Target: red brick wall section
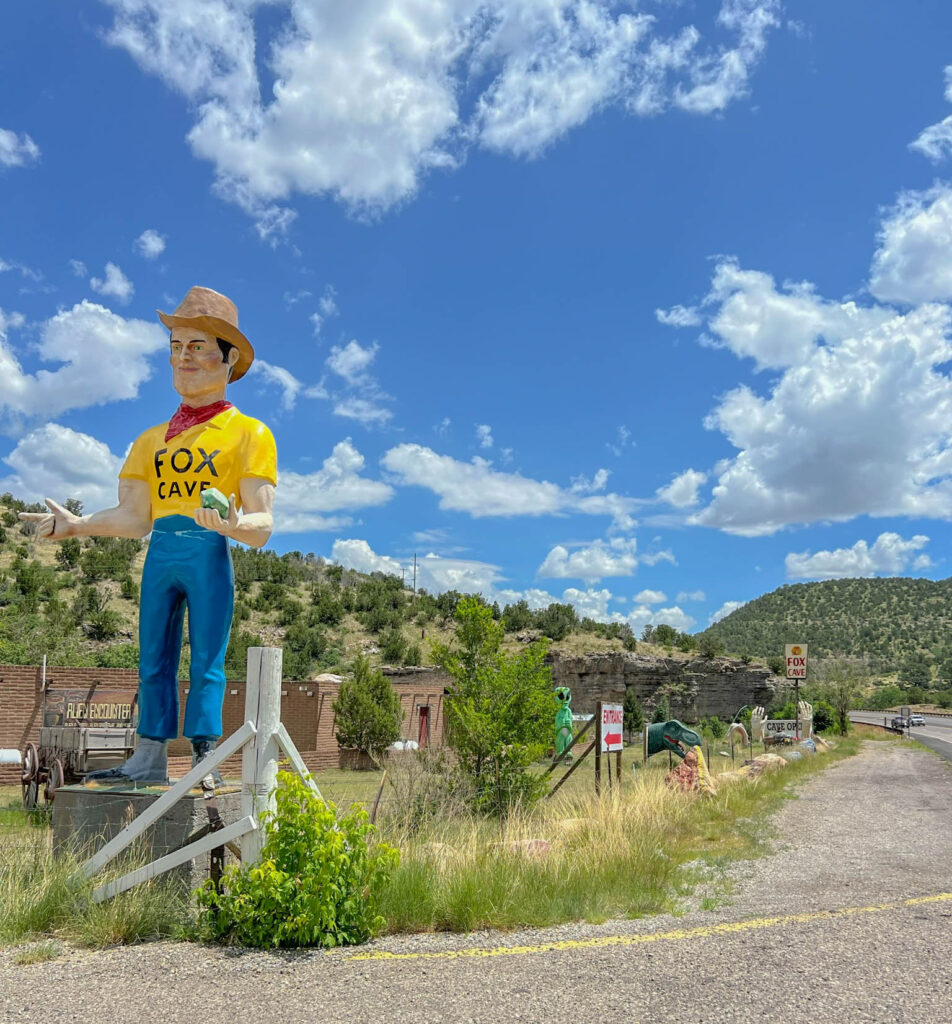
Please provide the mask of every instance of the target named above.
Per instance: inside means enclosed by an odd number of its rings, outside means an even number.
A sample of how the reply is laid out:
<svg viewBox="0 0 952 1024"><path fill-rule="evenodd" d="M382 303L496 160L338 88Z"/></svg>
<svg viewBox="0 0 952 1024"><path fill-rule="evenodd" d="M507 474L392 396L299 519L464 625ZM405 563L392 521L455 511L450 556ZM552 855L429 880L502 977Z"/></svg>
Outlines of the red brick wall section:
<svg viewBox="0 0 952 1024"><path fill-rule="evenodd" d="M308 681L282 683L282 720L309 768L315 770L340 766L341 760L334 732L333 704L339 688L335 683ZM42 713L42 671L39 667L0 665L0 747L22 750L28 741L38 742ZM402 737L441 747L443 740L443 691L448 679L441 673L430 670L387 670L387 674L399 695L404 715ZM95 682L108 689L135 692L138 682L136 670L48 667L47 688L87 689ZM223 732L228 736L244 723L245 682L227 683L223 709ZM10 785L19 783L19 771L13 766L0 766L0 784ZM187 757L190 751L187 739L179 738L170 745L170 755L175 759ZM189 686L188 681L180 681L180 702L183 716ZM239 755L227 762L226 769L230 775L240 771ZM421 736L421 707L427 708L428 736ZM188 763L182 759L173 764L173 775Z"/></svg>

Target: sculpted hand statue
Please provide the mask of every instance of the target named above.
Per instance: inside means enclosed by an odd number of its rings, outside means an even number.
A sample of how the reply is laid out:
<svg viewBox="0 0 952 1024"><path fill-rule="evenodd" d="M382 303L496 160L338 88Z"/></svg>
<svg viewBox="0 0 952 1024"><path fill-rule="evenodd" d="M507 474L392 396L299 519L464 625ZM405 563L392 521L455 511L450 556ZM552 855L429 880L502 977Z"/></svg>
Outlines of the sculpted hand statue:
<svg viewBox="0 0 952 1024"><path fill-rule="evenodd" d="M173 315L157 313L170 332L170 357L173 385L183 400L170 420L146 430L135 442L119 474L117 507L78 517L47 497L48 513L21 513L19 518L36 523L36 538L58 541L71 537L100 536L141 538L152 531L142 579L139 627L139 741L134 755L120 767L92 773L87 778L117 781L167 781L167 743L178 735L179 707L177 678L185 610L188 614L191 651L190 680L183 733L191 740L194 764L209 753L221 735L225 681L224 662L232 619L235 589L228 540L261 548L271 535L274 490L277 482L275 441L265 424L244 415L225 398L226 386L244 376L254 360L253 346L238 328L237 308L227 297L207 288L193 287ZM202 492L210 487L229 495L227 515L202 506Z"/></svg>
<svg viewBox="0 0 952 1024"><path fill-rule="evenodd" d="M764 743L766 715L765 709L761 706L757 706L752 709L751 718L751 738L753 743Z"/></svg>
<svg viewBox="0 0 952 1024"><path fill-rule="evenodd" d="M812 737L813 733L813 707L811 703L801 700L798 705L800 728L799 739L806 739Z"/></svg>

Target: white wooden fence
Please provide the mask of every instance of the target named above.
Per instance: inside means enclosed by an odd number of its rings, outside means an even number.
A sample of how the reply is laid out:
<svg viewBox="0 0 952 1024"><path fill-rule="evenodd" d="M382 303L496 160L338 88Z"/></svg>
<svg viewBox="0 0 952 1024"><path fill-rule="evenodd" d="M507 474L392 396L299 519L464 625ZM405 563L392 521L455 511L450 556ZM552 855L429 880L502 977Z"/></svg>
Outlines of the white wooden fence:
<svg viewBox="0 0 952 1024"><path fill-rule="evenodd" d="M282 652L280 648L259 647L248 649L245 724L234 733L83 864L81 871L86 878L94 876L139 837L206 776L237 751L242 749L241 817L237 822L210 833L185 846L94 890L93 899L100 902L221 846L240 839L242 865L254 864L259 858L265 838L259 824L261 814L272 807L279 759L282 753L318 796L320 792L280 719Z"/></svg>

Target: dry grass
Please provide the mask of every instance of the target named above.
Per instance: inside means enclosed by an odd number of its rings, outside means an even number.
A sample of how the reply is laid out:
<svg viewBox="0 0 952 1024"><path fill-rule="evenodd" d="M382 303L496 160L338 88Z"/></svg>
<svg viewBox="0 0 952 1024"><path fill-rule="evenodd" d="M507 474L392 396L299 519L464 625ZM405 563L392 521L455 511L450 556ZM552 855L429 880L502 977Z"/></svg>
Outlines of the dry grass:
<svg viewBox="0 0 952 1024"><path fill-rule="evenodd" d="M760 855L770 832L764 816L789 795L795 782L858 750L859 738L840 741L835 751L794 762L755 781L722 786L718 796L712 799L671 791L665 784L666 762L640 769L636 778L597 799L590 782L571 787L526 813L514 815L504 824L463 813L429 819L411 814L395 815L382 822L381 836L401 849L401 861L382 907L391 931L468 930L493 927L540 926L575 920L597 921L677 909L678 896L690 888L700 863L720 867L736 859Z"/></svg>

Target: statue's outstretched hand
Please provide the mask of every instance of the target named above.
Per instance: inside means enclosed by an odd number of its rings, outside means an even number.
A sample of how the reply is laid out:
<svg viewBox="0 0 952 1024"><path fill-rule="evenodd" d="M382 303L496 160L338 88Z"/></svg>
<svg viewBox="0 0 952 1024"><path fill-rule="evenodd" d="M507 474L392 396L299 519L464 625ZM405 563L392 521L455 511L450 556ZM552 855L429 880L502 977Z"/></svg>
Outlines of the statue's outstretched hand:
<svg viewBox="0 0 952 1024"><path fill-rule="evenodd" d="M222 518L220 514L216 509L201 507L197 508L193 515L195 522L205 528L224 535L229 536L238 524L239 520L237 511L235 494L231 494L229 498L229 506L227 518Z"/></svg>
<svg viewBox="0 0 952 1024"><path fill-rule="evenodd" d="M51 540L60 541L77 534L76 526L81 519L49 498L44 501L51 512L19 512L19 520L34 523L36 527L35 536L37 540Z"/></svg>

